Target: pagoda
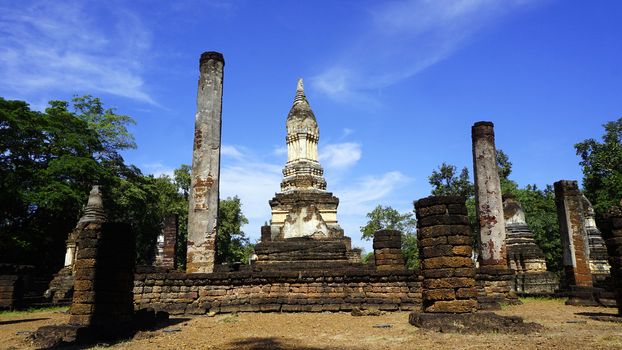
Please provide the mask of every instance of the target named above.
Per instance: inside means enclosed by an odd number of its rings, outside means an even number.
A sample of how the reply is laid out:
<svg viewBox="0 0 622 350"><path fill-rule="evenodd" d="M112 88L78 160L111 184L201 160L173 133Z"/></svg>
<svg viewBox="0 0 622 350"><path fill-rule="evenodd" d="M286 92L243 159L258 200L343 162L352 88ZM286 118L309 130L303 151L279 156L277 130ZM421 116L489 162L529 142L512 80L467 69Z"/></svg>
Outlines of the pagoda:
<svg viewBox="0 0 622 350"><path fill-rule="evenodd" d="M316 118L304 93L303 80L299 79L294 100L286 120L287 161L283 170L283 179L280 186L282 190L269 202L272 213L270 223L262 228L261 242L254 247L257 255L256 267L283 269L307 269L346 266L351 263L360 263L360 256L351 250L351 242L337 222L337 210L339 199L326 190L326 182L323 176L323 169L318 160L318 143L320 134Z"/></svg>

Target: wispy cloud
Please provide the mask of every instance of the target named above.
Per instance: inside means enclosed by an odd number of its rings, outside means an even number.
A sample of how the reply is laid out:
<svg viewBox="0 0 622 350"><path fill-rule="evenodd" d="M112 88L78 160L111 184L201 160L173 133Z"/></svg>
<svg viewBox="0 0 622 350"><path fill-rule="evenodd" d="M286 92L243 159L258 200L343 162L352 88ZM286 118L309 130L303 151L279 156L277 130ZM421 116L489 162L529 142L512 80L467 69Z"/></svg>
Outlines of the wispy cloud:
<svg viewBox="0 0 622 350"><path fill-rule="evenodd" d="M272 152L265 155L255 154L250 150L239 146L229 145L222 145L223 155L221 166L221 175L220 194L222 198L237 196L241 199L243 212L249 220L249 224L244 227L244 231L253 239L258 239L260 231L260 227L265 222L270 220L271 210L268 202L280 188L283 167L282 152L278 156ZM342 226L344 229L353 230L353 239L359 239L358 227L365 224L365 215L378 204L386 202L400 187L409 182L409 178L399 172L394 171L374 176L355 177L344 186L337 182L328 184L328 189L340 198L339 217L344 219ZM343 151L335 151L321 162L325 168L328 175L340 169L347 171L343 164L352 165L362 156L361 145L353 143L327 145L319 154L326 153L326 149L338 149Z"/></svg>
<svg viewBox="0 0 622 350"><path fill-rule="evenodd" d="M77 1L33 1L26 4L20 3L20 7L7 4L0 5L0 79L3 83L0 87L0 93L5 96L25 97L34 100L50 96L50 92L74 93L78 91L107 93L150 104L157 105L149 93L142 76L144 55L151 46L151 34L139 17L125 9L116 6L96 5ZM105 12L106 16L94 14L99 11Z"/></svg>
<svg viewBox="0 0 622 350"><path fill-rule="evenodd" d="M142 164L141 168L145 174L150 174L156 177L167 176L173 178L174 176L174 168L170 167L166 165L161 162L155 162L149 163Z"/></svg>
<svg viewBox="0 0 622 350"><path fill-rule="evenodd" d="M345 187L339 190L341 199L340 203L341 213L347 215L364 215L370 211L398 189L413 180L398 171L392 171L378 176L367 176L354 180L351 185Z"/></svg>
<svg viewBox="0 0 622 350"><path fill-rule="evenodd" d="M362 151L359 143L348 142L344 143L327 144L319 152L320 156L319 157L320 162L329 168L341 170L351 167L361 158Z"/></svg>
<svg viewBox="0 0 622 350"><path fill-rule="evenodd" d="M370 29L357 35L332 62L334 62L311 79L314 88L339 101L353 103L376 104L372 93L416 74L449 56L466 43L481 29L511 13L533 4L539 0L510 0L504 1L486 0L403 0L394 2L387 2L369 10L368 23L365 27Z"/></svg>

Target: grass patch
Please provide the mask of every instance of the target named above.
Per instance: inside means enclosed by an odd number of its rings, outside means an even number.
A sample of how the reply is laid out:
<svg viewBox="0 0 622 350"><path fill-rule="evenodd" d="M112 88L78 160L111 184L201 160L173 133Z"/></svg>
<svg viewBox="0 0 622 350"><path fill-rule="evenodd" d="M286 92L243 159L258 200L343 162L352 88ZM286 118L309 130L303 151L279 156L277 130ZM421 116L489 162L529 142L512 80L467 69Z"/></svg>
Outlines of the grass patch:
<svg viewBox="0 0 622 350"><path fill-rule="evenodd" d="M235 323L239 321L237 313L233 313L229 314L223 315L217 320L217 322L228 323Z"/></svg>
<svg viewBox="0 0 622 350"><path fill-rule="evenodd" d="M55 306L53 307L31 308L25 310L11 311L0 311L0 317L13 317L18 316L25 315L38 312L63 312L68 310L68 306Z"/></svg>

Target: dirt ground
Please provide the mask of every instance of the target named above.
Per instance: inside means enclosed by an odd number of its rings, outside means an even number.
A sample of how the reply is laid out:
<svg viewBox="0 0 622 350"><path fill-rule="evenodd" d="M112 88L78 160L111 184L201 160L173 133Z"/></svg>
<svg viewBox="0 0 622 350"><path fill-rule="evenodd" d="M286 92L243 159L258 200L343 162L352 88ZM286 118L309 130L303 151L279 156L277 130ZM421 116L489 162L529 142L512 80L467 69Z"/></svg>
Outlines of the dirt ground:
<svg viewBox="0 0 622 350"><path fill-rule="evenodd" d="M617 310L609 308L577 307L563 305L563 300L547 300L525 299L523 305L505 307L497 314L522 316L526 322L537 322L546 327L544 331L529 335L497 334L473 335L446 334L422 331L408 324L408 312L389 313L379 316L368 316L354 317L347 313L307 313L291 314L248 313L217 315L213 317L173 318L170 325L155 331L139 333L133 340L121 342L110 346L101 345L95 348L126 349L301 349L309 350L322 349L550 349L622 349L622 323L591 320L588 315L614 315ZM24 314L0 314L0 349L27 349L33 347L26 340L27 334L40 326L66 322L69 316L61 311L44 311Z"/></svg>

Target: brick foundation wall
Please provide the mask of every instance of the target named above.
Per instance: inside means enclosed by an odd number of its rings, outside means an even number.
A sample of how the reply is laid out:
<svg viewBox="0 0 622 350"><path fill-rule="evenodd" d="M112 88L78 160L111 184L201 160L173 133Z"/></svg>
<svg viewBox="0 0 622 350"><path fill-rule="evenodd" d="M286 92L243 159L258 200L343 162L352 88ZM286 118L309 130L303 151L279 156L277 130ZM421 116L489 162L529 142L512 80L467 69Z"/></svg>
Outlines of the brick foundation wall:
<svg viewBox="0 0 622 350"><path fill-rule="evenodd" d="M299 312L350 311L354 308L388 310L415 310L421 308L421 279L418 273L405 270L374 271L364 270L325 271L251 272L242 271L238 272L201 274L189 274L177 272L156 273L138 269L134 281L134 308L152 307L157 311L166 311L172 314L202 314L208 312L228 313L233 312Z"/></svg>

